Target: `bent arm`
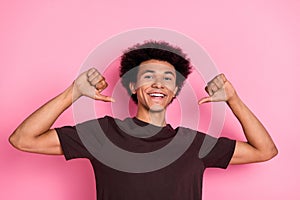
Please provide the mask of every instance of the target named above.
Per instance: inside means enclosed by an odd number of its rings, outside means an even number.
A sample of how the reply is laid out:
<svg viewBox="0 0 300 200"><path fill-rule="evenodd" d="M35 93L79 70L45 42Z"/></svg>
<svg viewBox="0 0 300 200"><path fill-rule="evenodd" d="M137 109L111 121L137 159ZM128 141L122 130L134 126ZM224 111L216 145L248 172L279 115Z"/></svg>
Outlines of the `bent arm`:
<svg viewBox="0 0 300 200"><path fill-rule="evenodd" d="M45 104L33 113L20 124L10 137L9 140L12 145L18 149L23 151L39 153L48 154L57 154L59 155L63 153L60 144L56 131L54 129L50 129L53 124L57 119L72 103L72 98L73 84L64 91L64 92L54 98Z"/></svg>
<svg viewBox="0 0 300 200"><path fill-rule="evenodd" d="M234 97L227 102L232 111L239 121L243 129L247 142L237 141L235 150L232 158L229 164L239 164L259 162L265 161L270 159L277 155L278 151L271 137L268 132L263 125L258 119L251 111L242 101L236 94Z"/></svg>
<svg viewBox="0 0 300 200"><path fill-rule="evenodd" d="M220 74L207 84L206 90L210 96L202 98L199 102L199 104L211 102L225 101L229 106L232 111L239 121L243 129L247 142L237 141L234 153L232 158L229 164L241 164L266 161L270 159L277 155L278 151L271 137L263 125L250 110L242 101L237 94L231 83L227 80L224 74Z"/></svg>
<svg viewBox="0 0 300 200"><path fill-rule="evenodd" d="M45 154L54 154L59 155L63 153L62 150L57 133L54 129L51 129L51 127L57 119L66 109L72 105L72 103L82 96L86 96L95 100L108 101L115 101L110 97L102 95L101 93L108 85L105 80L96 69L91 69L81 74L64 92L63 92L42 106L23 121L12 134L9 139L10 143L16 148L23 151Z"/></svg>

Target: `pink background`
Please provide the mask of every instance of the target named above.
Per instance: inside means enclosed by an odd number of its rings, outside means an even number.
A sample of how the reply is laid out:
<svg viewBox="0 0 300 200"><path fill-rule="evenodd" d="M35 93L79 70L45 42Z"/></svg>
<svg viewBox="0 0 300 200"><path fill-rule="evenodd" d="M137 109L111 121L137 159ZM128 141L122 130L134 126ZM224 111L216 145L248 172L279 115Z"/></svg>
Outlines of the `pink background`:
<svg viewBox="0 0 300 200"><path fill-rule="evenodd" d="M299 122L299 110L297 103L300 96L298 82L300 61L299 57L300 47L300 2L296 0L241 1L237 0L217 1L194 1L190 0L180 1L169 0L135 1L74 1L13 1L0 2L0 22L1 26L0 39L1 63L0 84L1 94L0 177L0 199L16 200L21 199L66 200L95 199L95 185L92 169L87 160L77 160L66 162L62 156L50 156L30 154L17 151L8 144L8 137L20 122L34 110L66 88L76 76L83 61L96 46L113 35L132 29L146 27L160 27L178 31L194 39L206 49L220 70L226 74L246 103L263 122L271 134L279 149L279 155L271 161L265 163L235 166L230 166L227 170L211 169L206 171L203 192L204 199L229 199L233 200L274 199L299 199L299 172L298 145L299 133L297 126ZM242 139L240 125L228 110L223 135ZM73 124L72 111L71 108L60 117L55 126Z"/></svg>

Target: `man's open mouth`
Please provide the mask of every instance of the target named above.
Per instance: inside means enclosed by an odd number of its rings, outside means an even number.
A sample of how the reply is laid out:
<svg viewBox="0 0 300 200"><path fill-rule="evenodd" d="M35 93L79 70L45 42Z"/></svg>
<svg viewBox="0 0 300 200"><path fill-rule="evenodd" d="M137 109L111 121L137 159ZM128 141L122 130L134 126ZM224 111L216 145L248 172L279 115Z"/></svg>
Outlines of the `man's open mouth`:
<svg viewBox="0 0 300 200"><path fill-rule="evenodd" d="M150 93L148 94L152 97L155 97L162 98L166 96L165 94L161 93Z"/></svg>

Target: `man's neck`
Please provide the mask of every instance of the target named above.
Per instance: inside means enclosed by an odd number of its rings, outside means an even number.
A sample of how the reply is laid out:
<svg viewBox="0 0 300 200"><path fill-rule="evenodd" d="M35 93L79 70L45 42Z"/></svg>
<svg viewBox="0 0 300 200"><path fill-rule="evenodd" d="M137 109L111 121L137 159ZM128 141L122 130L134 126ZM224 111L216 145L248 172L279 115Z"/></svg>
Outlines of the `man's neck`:
<svg viewBox="0 0 300 200"><path fill-rule="evenodd" d="M136 116L136 118L140 120L156 126L160 126L161 127L166 125L165 116L165 110L157 112L158 111L154 112L150 111L149 110L145 112L139 112L139 109Z"/></svg>

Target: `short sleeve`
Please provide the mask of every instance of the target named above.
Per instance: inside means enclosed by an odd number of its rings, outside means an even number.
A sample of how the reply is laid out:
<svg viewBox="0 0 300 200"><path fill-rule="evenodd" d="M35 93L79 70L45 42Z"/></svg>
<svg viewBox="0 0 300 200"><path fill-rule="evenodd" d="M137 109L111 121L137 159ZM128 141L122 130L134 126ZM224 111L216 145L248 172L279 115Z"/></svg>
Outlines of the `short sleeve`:
<svg viewBox="0 0 300 200"><path fill-rule="evenodd" d="M63 126L65 127L55 128L55 129L58 135L63 152L66 160L68 160L76 158L91 158L91 156L87 149L86 149L79 136L76 129L76 126Z"/></svg>
<svg viewBox="0 0 300 200"><path fill-rule="evenodd" d="M204 157L202 159L205 166L205 167L210 168L208 167L215 168L221 168L226 169L233 155L235 148L236 141L234 140L228 139L230 138L220 137L222 138L215 139L214 145L213 145L208 154Z"/></svg>

